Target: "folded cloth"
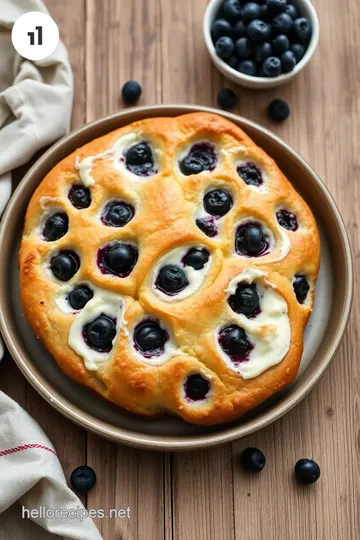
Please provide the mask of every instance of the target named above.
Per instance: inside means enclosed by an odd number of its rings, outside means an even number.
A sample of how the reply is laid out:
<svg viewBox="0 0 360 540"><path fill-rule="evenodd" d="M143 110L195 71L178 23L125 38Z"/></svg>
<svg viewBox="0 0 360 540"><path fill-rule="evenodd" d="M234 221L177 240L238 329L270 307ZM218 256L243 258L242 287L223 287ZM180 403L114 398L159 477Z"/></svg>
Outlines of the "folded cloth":
<svg viewBox="0 0 360 540"><path fill-rule="evenodd" d="M60 463L50 442L36 422L18 405L0 391L0 540L48 540L53 539L80 540L102 540L100 535L91 519L85 517L85 509L78 498L67 485ZM48 12L41 0L0 0L0 215L5 207L11 192L11 171L28 161L36 151L60 138L69 131L73 92L72 72L64 45L60 42L53 54L44 60L31 62L20 57L16 52L11 41L11 30L14 23L22 14L31 11ZM3 345L0 338L0 359L3 354Z"/></svg>

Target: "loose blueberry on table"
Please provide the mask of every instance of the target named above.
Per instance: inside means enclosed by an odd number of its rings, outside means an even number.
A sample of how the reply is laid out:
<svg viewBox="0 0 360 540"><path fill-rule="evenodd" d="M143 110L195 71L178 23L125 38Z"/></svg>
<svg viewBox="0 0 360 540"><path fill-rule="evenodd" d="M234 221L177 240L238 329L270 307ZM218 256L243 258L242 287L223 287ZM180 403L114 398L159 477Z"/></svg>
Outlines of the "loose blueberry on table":
<svg viewBox="0 0 360 540"><path fill-rule="evenodd" d="M256 473L261 472L265 466L266 462L266 458L262 451L258 449L253 447L249 447L244 450L241 455L241 463L245 470Z"/></svg>
<svg viewBox="0 0 360 540"><path fill-rule="evenodd" d="M231 196L226 190L222 189L216 189L209 191L205 194L203 202L205 210L211 215L218 217L222 217L227 214L233 205L233 201Z"/></svg>
<svg viewBox="0 0 360 540"><path fill-rule="evenodd" d="M79 269L80 265L80 261L78 256L75 252L68 250L63 250L53 257L50 262L50 268L54 276L61 281L68 281L76 274Z"/></svg>
<svg viewBox="0 0 360 540"><path fill-rule="evenodd" d="M44 226L43 233L43 239L48 242L56 241L62 237L67 233L69 225L69 218L65 212L58 212L49 217L46 221Z"/></svg>
<svg viewBox="0 0 360 540"><path fill-rule="evenodd" d="M232 109L236 107L237 103L237 96L231 89L225 88L219 91L218 95L217 100L220 107L224 109ZM235 64L237 63L237 59L234 57L231 58L235 58Z"/></svg>
<svg viewBox="0 0 360 540"><path fill-rule="evenodd" d="M239 314L244 314L248 318L253 318L260 313L260 301L256 286L256 284L240 283L237 286L235 294L231 295L228 300L229 305L233 311Z"/></svg>
<svg viewBox="0 0 360 540"><path fill-rule="evenodd" d="M70 478L70 482L73 488L77 491L81 493L86 493L93 488L96 482L96 474L94 470L90 467L85 465L86 466L80 466L75 469L71 474Z"/></svg>
<svg viewBox="0 0 360 540"><path fill-rule="evenodd" d="M120 201L111 201L106 205L102 215L101 220L105 225L113 227L122 227L131 221L134 215L134 208L130 205L124 202Z"/></svg>
<svg viewBox="0 0 360 540"><path fill-rule="evenodd" d="M84 308L87 303L93 298L93 291L86 285L78 285L71 291L68 297L68 301L71 307L76 310L80 310Z"/></svg>
<svg viewBox="0 0 360 540"><path fill-rule="evenodd" d="M235 324L231 324L222 328L219 334L218 340L221 348L230 358L234 364L236 364L248 361L250 353L254 346L250 343L244 330Z"/></svg>
<svg viewBox="0 0 360 540"><path fill-rule="evenodd" d="M182 174L187 176L191 175L198 174L204 171L210 171L214 170L216 165L217 159L214 147L208 143L195 143L190 149L187 155L181 160L179 164Z"/></svg>
<svg viewBox="0 0 360 540"><path fill-rule="evenodd" d="M115 242L110 244L99 250L97 260L100 270L105 274L112 274L123 278L128 276L132 271L135 266L138 259L138 251L136 247L130 244Z"/></svg>
<svg viewBox="0 0 360 540"><path fill-rule="evenodd" d="M271 119L276 122L280 122L285 120L286 119L287 119L290 114L290 108L288 104L283 100L279 99L276 99L271 102L268 106L268 113Z"/></svg>
<svg viewBox="0 0 360 540"><path fill-rule="evenodd" d="M142 88L138 82L134 80L130 80L123 85L121 93L122 93L122 97L124 102L130 105L136 103L140 97L142 92Z"/></svg>
<svg viewBox="0 0 360 540"><path fill-rule="evenodd" d="M310 286L305 276L298 274L300 275L295 275L293 281L293 288L297 299L300 304L302 304L305 302Z"/></svg>
<svg viewBox="0 0 360 540"><path fill-rule="evenodd" d="M200 270L204 268L205 264L208 262L210 254L205 248L191 248L186 254L182 260L182 263L186 266L190 266L196 270Z"/></svg>
<svg viewBox="0 0 360 540"><path fill-rule="evenodd" d="M262 230L261 225L255 222L249 222L239 226L236 232L235 245L236 252L241 255L249 257L254 257L263 255L269 249L269 242Z"/></svg>
<svg viewBox="0 0 360 540"><path fill-rule="evenodd" d="M248 185L258 187L263 183L262 173L258 166L252 162L248 162L237 167L237 171L242 180Z"/></svg>
<svg viewBox="0 0 360 540"><path fill-rule="evenodd" d="M298 223L295 214L284 209L281 209L276 212L276 217L278 222L281 226L287 230L295 232L298 228Z"/></svg>
<svg viewBox="0 0 360 540"><path fill-rule="evenodd" d="M110 352L112 348L112 343L116 335L116 321L104 314L101 315L83 327L83 337L87 345L91 348L99 352Z"/></svg>
<svg viewBox="0 0 360 540"><path fill-rule="evenodd" d="M78 209L84 209L89 207L91 203L91 194L90 189L84 186L76 184L77 185L72 185L68 193L68 197L73 206Z"/></svg>
<svg viewBox="0 0 360 540"><path fill-rule="evenodd" d="M251 2L246 2L238 0L226 0L222 3L217 17L211 25L211 35L215 48L216 54L233 69L251 76L270 77L277 77L283 73L289 73L303 57L312 35L312 26L310 20L302 16L291 0L259 0ZM264 43L268 43L263 48L258 47Z"/></svg>
<svg viewBox="0 0 360 540"><path fill-rule="evenodd" d="M186 397L188 400L193 402L203 400L205 399L210 389L210 384L208 380L207 380L199 374L194 374L189 376L185 382L184 387Z"/></svg>
<svg viewBox="0 0 360 540"><path fill-rule="evenodd" d="M189 283L187 279L186 275L183 269L177 265L172 264L168 264L160 269L155 284L156 288L169 296L173 296L177 294L186 288Z"/></svg>
<svg viewBox="0 0 360 540"><path fill-rule="evenodd" d="M320 477L321 472L318 464L314 461L310 459L304 458L299 460L298 460L294 468L294 470L297 481L306 484L311 484L316 482Z"/></svg>
<svg viewBox="0 0 360 540"><path fill-rule="evenodd" d="M146 177L158 173L154 166L154 160L152 151L148 143L144 141L133 145L126 151L125 156L125 165L128 170L137 176Z"/></svg>
<svg viewBox="0 0 360 540"><path fill-rule="evenodd" d="M196 224L199 229L207 236L209 237L213 237L217 236L218 232L218 230L216 222L213 216L207 216L196 219Z"/></svg>
<svg viewBox="0 0 360 540"><path fill-rule="evenodd" d="M159 356L164 353L165 345L169 338L167 331L163 329L157 321L145 320L140 323L135 329L134 334L134 346L145 358L149 358Z"/></svg>

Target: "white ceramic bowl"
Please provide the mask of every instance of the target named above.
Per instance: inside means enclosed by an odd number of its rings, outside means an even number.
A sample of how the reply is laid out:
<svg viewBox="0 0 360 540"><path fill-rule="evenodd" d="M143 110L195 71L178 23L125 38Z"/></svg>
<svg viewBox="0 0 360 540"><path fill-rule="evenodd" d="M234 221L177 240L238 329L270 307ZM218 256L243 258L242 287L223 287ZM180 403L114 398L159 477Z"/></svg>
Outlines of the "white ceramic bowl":
<svg viewBox="0 0 360 540"><path fill-rule="evenodd" d="M310 0L293 0L293 4L297 7L301 16L307 17L311 21L313 29L312 36L309 44L304 56L296 66L292 72L272 78L250 76L237 71L225 63L222 59L217 56L214 45L211 38L211 26L219 11L220 7L224 0L210 0L204 16L203 27L205 42L212 60L215 65L223 75L238 85L255 89L263 89L276 87L289 81L295 77L308 63L314 54L319 41L320 27L319 20L315 9Z"/></svg>

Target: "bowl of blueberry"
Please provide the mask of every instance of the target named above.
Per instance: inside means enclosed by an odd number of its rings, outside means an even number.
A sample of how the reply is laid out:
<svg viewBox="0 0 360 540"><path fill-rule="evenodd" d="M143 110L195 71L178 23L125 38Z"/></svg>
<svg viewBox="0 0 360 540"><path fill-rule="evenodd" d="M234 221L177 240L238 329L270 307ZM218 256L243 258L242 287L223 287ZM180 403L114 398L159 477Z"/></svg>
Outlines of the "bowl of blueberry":
<svg viewBox="0 0 360 540"><path fill-rule="evenodd" d="M225 77L242 86L258 89L271 88L282 84L294 78L308 63L314 54L319 40L319 20L315 9L310 0L210 0L204 16L203 31L206 44L213 62Z"/></svg>

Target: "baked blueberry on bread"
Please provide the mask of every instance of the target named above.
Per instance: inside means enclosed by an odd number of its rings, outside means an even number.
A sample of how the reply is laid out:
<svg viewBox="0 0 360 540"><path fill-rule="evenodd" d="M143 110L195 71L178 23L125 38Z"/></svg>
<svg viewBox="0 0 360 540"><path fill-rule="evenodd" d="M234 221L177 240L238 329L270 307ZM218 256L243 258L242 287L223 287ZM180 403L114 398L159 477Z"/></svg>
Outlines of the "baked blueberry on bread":
<svg viewBox="0 0 360 540"><path fill-rule="evenodd" d="M320 258L320 243L315 221L308 207L281 172L273 160L238 127L222 117L206 113L194 113L174 118L153 118L134 123L93 141L79 149L58 164L45 178L35 192L29 204L20 252L21 298L24 312L34 331L67 375L129 411L149 417L165 413L176 414L192 424L219 424L235 419L290 383L296 377L302 354L304 329L311 312Z"/></svg>

